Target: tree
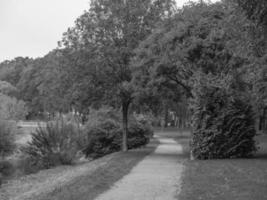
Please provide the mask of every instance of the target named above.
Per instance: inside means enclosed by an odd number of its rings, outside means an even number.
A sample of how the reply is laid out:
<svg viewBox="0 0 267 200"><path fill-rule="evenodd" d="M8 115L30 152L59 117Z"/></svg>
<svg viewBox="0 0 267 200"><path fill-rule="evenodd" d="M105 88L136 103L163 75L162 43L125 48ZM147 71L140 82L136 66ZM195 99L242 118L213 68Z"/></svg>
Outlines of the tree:
<svg viewBox="0 0 267 200"><path fill-rule="evenodd" d="M251 22L249 28L247 32L247 41L250 41L244 46L250 54L248 54L248 61L246 67L245 76L248 83L250 84L253 103L258 117L258 124L257 126L260 130L265 127L266 128L267 123L267 118L266 114L267 108L267 95L266 91L267 87L267 61L266 63L267 49L267 2L263 0L231 0L237 4L236 9L238 11L243 11Z"/></svg>
<svg viewBox="0 0 267 200"><path fill-rule="evenodd" d="M52 114L56 112L65 112L70 110L69 101L66 97L68 90L72 83L68 80L68 76L66 76L65 67L65 58L61 50L53 50L42 58L38 58L36 59L24 69L17 85L20 94L20 98L24 100L27 104L30 109L30 115L32 116L41 113L47 112Z"/></svg>
<svg viewBox="0 0 267 200"><path fill-rule="evenodd" d="M121 105L123 120L123 137L122 150L127 151L127 135L128 113L129 107L135 95L136 88L131 83L132 73L130 61L134 54L134 49L138 46L139 42L145 39L152 31L156 25L172 14L174 3L172 0L138 0L134 1L126 0L92 0L90 9L77 19L75 27L67 31L64 35L62 43L66 48L70 48L76 50L82 50L92 56L89 68L95 70L94 74L97 81L101 88L102 93L98 100L101 99L105 103L115 106Z"/></svg>
<svg viewBox="0 0 267 200"><path fill-rule="evenodd" d="M235 0L233 1L237 2L240 7L245 11L248 18L252 20L261 25L267 26L267 2L264 0Z"/></svg>
<svg viewBox="0 0 267 200"><path fill-rule="evenodd" d="M17 88L12 85L8 82L4 81L0 81L0 93L10 96L16 96L18 92Z"/></svg>
<svg viewBox="0 0 267 200"><path fill-rule="evenodd" d="M188 97L193 97L192 90L194 79L198 76L200 71L206 74L212 73L215 76L219 76L222 74L232 73L242 66L246 60L244 55L234 53L238 49L231 43L236 44L237 36L241 32L237 29L243 30L246 25L238 22L241 16L234 18L234 9L221 3L213 4L203 4L194 3L186 6L170 20L151 34L139 47L136 54L135 63L136 68L139 72L136 76L142 77L137 79L141 82L147 82L146 86L152 82L158 82L162 83L167 82L174 84ZM234 29L232 27L240 27Z"/></svg>
<svg viewBox="0 0 267 200"><path fill-rule="evenodd" d="M6 95L0 93L0 119L3 120L23 120L27 114L27 108L24 101L18 100L14 97L10 97Z"/></svg>
<svg viewBox="0 0 267 200"><path fill-rule="evenodd" d="M247 47L247 28L250 23L242 13L236 11L235 7L229 3L218 3L214 4L196 3L192 3L182 9L170 20L153 33L139 46L135 60L137 75L145 87L154 82L168 82L176 85L191 102L190 106L193 114L193 136L192 147L194 156L201 159L237 156L239 155L244 156L252 152L255 148L253 138L255 134L254 128L249 121L253 123L253 110L251 110L248 91L251 85L245 79L244 75L248 61L247 55L250 55L250 48L245 51ZM234 133L229 126L221 123L222 118L226 124L240 114L242 108L238 107L236 102L248 109L241 114L246 116L233 126L237 127L241 124L251 131L247 134L243 134L249 142L246 145L244 141L234 140L240 142L240 149L226 155L221 155L218 150L216 154L216 148L220 148L227 143L222 142L218 142L220 137L226 138L229 132L231 136ZM216 110L219 98L213 97L214 91L219 91L218 96L229 90L233 92L221 96L223 101L228 102ZM245 148L250 145L249 152L238 154ZM204 79L204 85L200 87L198 79ZM215 87L217 81L225 83ZM238 144L230 143L228 147L233 145L231 148ZM212 147L209 150L208 146L210 143ZM210 91L210 96L206 95ZM231 102L231 98L236 99ZM206 148L207 152L202 151ZM213 145L215 140L217 143Z"/></svg>
<svg viewBox="0 0 267 200"><path fill-rule="evenodd" d="M12 60L8 61L8 60L1 63L0 64L0 79L4 81L6 81L10 83L14 86L16 87L19 80L22 72L33 60L27 57L23 58L24 57L17 57Z"/></svg>

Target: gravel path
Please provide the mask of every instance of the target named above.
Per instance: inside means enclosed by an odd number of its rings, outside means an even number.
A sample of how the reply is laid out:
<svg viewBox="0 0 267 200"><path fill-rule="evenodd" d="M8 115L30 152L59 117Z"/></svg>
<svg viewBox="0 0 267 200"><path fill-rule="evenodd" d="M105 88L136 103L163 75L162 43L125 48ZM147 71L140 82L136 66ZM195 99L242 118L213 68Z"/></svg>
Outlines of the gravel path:
<svg viewBox="0 0 267 200"><path fill-rule="evenodd" d="M129 199L134 200L172 200L176 199L181 189L181 177L183 169L183 165L180 161L179 156L183 153L182 146L175 141L174 139L170 138L165 138L161 136L157 138L160 143L154 152L145 157L138 165L133 168L131 172L116 183L114 185L111 189L97 197L96 200L125 200Z"/></svg>

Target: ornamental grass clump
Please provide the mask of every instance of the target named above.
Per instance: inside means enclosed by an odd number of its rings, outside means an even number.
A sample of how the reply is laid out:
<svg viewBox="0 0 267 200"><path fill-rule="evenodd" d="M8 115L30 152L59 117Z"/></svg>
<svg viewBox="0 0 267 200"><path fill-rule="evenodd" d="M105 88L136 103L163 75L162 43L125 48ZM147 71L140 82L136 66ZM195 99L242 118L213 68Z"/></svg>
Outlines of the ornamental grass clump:
<svg viewBox="0 0 267 200"><path fill-rule="evenodd" d="M41 168L48 168L59 165L68 165L73 163L75 159L77 154L82 150L83 146L84 139L82 130L79 129L79 127L74 125L75 124L68 123L62 120L57 121L48 123L45 127L41 127L37 128L36 132L32 134L32 141L28 142L27 146L22 148L22 150L29 158L29 160L33 166L38 166Z"/></svg>

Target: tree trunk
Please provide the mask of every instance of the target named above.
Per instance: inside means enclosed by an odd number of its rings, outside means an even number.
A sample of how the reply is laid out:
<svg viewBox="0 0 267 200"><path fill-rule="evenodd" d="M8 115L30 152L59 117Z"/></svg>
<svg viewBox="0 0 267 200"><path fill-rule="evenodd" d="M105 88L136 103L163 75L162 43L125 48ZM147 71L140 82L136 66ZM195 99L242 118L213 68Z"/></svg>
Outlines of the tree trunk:
<svg viewBox="0 0 267 200"><path fill-rule="evenodd" d="M127 144L128 128L128 111L129 103L123 103L122 107L123 123L122 139L122 151L124 152L128 150Z"/></svg>

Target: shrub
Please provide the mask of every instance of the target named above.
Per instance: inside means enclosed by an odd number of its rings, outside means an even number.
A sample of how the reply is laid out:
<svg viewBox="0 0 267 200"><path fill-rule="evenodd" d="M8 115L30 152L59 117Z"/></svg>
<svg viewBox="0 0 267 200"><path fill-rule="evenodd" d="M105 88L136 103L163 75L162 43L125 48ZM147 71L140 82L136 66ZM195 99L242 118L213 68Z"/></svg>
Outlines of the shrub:
<svg viewBox="0 0 267 200"><path fill-rule="evenodd" d="M14 169L13 165L9 162L5 160L1 160L3 161L0 160L0 185L2 184L4 178L11 175L14 171Z"/></svg>
<svg viewBox="0 0 267 200"><path fill-rule="evenodd" d="M101 108L97 110L95 109L90 109L90 111L88 117L87 116L88 120L86 123L87 128L88 127L92 127L96 126L100 123L105 120L107 120L111 119L117 122L122 122L120 113L116 110L110 107L101 107Z"/></svg>
<svg viewBox="0 0 267 200"><path fill-rule="evenodd" d="M247 101L230 93L227 90L222 88L209 86L209 87L202 88L196 97L193 106L193 120L194 124L193 129L193 136L191 144L193 156L198 159L206 159L229 158L246 157L251 156L254 151L256 151L254 137L256 133L254 126L254 114L252 108Z"/></svg>
<svg viewBox="0 0 267 200"><path fill-rule="evenodd" d="M87 142L88 140L87 146L84 150L85 155L88 157L97 158L113 152L119 151L121 149L122 137L122 130L118 116L113 109L112 114L108 115L93 115L97 117L88 122L85 129L88 136ZM150 138L153 133L151 126L145 118L135 119L137 118L132 116L129 121L128 136L128 148L130 149L139 147L144 145L148 143ZM103 113L103 110L100 111Z"/></svg>
<svg viewBox="0 0 267 200"><path fill-rule="evenodd" d="M0 156L2 157L7 155L13 152L14 148L15 148L14 137L14 126L12 126L12 124L7 121L3 120L0 120Z"/></svg>
<svg viewBox="0 0 267 200"><path fill-rule="evenodd" d="M23 120L27 114L28 112L25 102L21 100L18 100L14 97L10 97L6 95L0 93L0 119L9 120Z"/></svg>
<svg viewBox="0 0 267 200"><path fill-rule="evenodd" d="M34 166L38 166L41 168L48 168L59 165L63 164L72 164L75 159L77 154L82 148L84 140L83 134L81 130L71 123L67 123L62 120L60 121L52 122L48 123L46 127L41 127L37 128L36 133L32 133L32 141L28 142L27 146L22 148L22 151L26 153L26 155L30 157L30 160Z"/></svg>
<svg viewBox="0 0 267 200"><path fill-rule="evenodd" d="M128 148L130 149L139 147L144 145L148 143L153 135L153 132L151 124L148 119L144 118L146 117L142 115L136 115L129 120L128 137Z"/></svg>
<svg viewBox="0 0 267 200"><path fill-rule="evenodd" d="M95 158L100 157L105 155L119 150L121 145L120 144L120 137L119 135L121 134L120 130L120 126L115 120L109 119L107 119L103 121L100 121L92 126L90 122L86 127L87 135L88 135L87 142L88 140L87 146L84 150L84 152L88 158L88 156Z"/></svg>

